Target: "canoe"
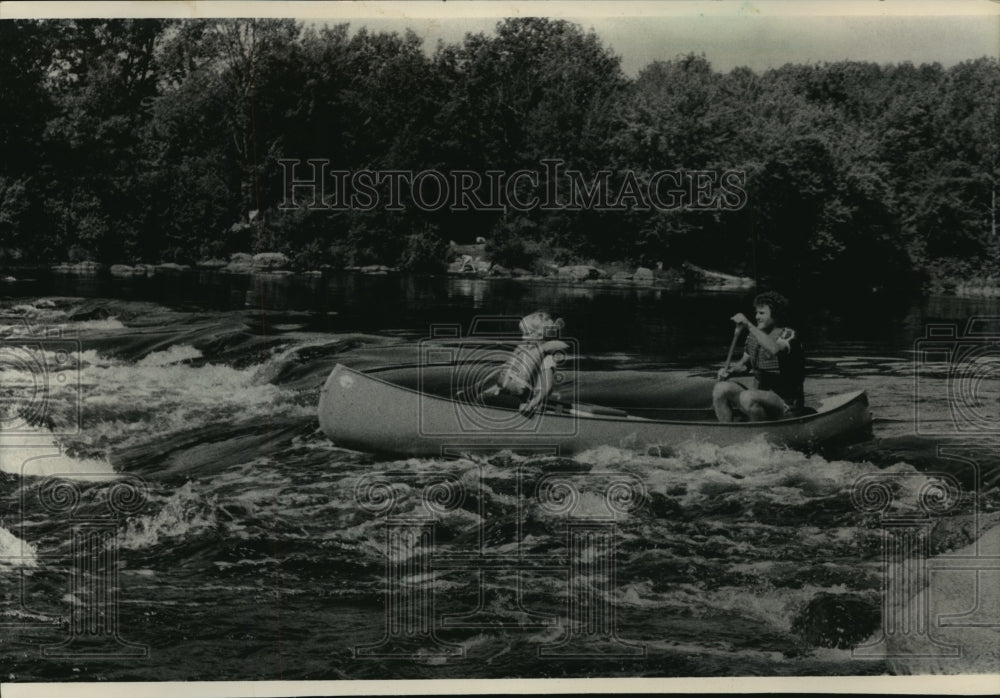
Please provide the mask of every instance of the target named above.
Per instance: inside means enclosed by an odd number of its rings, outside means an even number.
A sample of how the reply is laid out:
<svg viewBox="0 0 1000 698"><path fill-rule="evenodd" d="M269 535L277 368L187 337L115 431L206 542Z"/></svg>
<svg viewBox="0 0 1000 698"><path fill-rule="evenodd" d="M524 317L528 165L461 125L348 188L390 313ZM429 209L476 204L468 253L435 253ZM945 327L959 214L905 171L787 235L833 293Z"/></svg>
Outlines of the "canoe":
<svg viewBox="0 0 1000 698"><path fill-rule="evenodd" d="M591 408L613 413L624 411L631 415L657 419L686 420L716 420L711 405L711 396L716 380L664 371L600 370L577 371L560 369L556 372L552 401L566 403L588 403ZM365 373L396 385L447 399L470 388L503 366L505 361L479 359L456 363L410 363L367 369Z"/></svg>
<svg viewBox="0 0 1000 698"><path fill-rule="evenodd" d="M318 413L321 429L337 446L379 453L426 457L444 457L503 450L570 455L603 445L641 449L698 440L723 446L747 441L762 436L774 444L806 450L835 443L846 443L870 431L871 419L866 393L861 390L828 397L820 402L815 413L771 422L720 423L713 418L687 419L692 413L706 415L706 408L689 405L672 406L669 398L694 399L688 386L679 386L673 396L666 397L656 413L680 418L652 418L629 413L625 410L576 402L551 405L529 418L512 409L455 400L442 393L441 374L455 375L455 367L397 367L363 372L337 364L321 390ZM693 392L703 394L703 385ZM647 414L654 412L647 404Z"/></svg>

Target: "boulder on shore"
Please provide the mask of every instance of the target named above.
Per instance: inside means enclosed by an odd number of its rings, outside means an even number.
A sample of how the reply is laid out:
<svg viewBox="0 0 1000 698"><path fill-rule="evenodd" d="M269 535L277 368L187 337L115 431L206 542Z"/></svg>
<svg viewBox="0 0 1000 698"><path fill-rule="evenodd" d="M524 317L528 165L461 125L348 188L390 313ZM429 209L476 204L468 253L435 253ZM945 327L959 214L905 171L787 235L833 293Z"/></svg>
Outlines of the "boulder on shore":
<svg viewBox="0 0 1000 698"><path fill-rule="evenodd" d="M378 275L387 274L390 272L398 271L394 268L380 264L374 264L370 265L366 265L356 269L362 273L373 275Z"/></svg>
<svg viewBox="0 0 1000 698"><path fill-rule="evenodd" d="M596 279L601 277L601 271L588 265L570 265L557 268L559 276L568 276L578 281L582 281L588 279Z"/></svg>
<svg viewBox="0 0 1000 698"><path fill-rule="evenodd" d="M247 253L235 253L230 256L229 264L221 268L221 271L236 274L248 274L252 272L253 268L253 257Z"/></svg>
<svg viewBox="0 0 1000 698"><path fill-rule="evenodd" d="M53 266L52 270L59 273L66 273L88 275L97 273L104 269L104 265L100 263L91 261L82 261L76 264L70 263L61 263Z"/></svg>
<svg viewBox="0 0 1000 698"><path fill-rule="evenodd" d="M138 276L154 276L158 268L166 270L175 270L189 268L185 265L179 265L171 263L166 263L159 265L140 263L134 265L116 264L110 266L109 271L112 276L124 278Z"/></svg>
<svg viewBox="0 0 1000 698"><path fill-rule="evenodd" d="M447 269L449 273L474 273L477 271L476 266L480 259L467 254L463 254L458 258L449 263Z"/></svg>
<svg viewBox="0 0 1000 698"><path fill-rule="evenodd" d="M639 266L633 274L633 279L636 283L647 284L652 284L654 279L654 275L652 270L648 268Z"/></svg>
<svg viewBox="0 0 1000 698"><path fill-rule="evenodd" d="M288 257L284 254L279 252L266 252L253 255L252 262L255 269L280 269L289 265L290 261Z"/></svg>

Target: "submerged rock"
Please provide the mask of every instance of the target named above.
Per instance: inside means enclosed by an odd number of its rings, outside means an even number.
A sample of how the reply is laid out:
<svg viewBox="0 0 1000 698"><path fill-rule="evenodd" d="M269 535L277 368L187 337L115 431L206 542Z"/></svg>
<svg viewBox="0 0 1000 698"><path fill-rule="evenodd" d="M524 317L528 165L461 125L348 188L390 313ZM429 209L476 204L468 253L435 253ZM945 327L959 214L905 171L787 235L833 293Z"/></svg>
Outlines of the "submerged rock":
<svg viewBox="0 0 1000 698"><path fill-rule="evenodd" d="M861 644L879 628L881 620L881 611L878 601L855 594L838 594L823 592L816 595L794 619L792 625L792 631L799 635L813 646L843 649L851 648Z"/></svg>
<svg viewBox="0 0 1000 698"><path fill-rule="evenodd" d="M112 312L103 306L98 306L88 309L82 309L70 315L68 319L75 322L95 320L103 320L113 316Z"/></svg>

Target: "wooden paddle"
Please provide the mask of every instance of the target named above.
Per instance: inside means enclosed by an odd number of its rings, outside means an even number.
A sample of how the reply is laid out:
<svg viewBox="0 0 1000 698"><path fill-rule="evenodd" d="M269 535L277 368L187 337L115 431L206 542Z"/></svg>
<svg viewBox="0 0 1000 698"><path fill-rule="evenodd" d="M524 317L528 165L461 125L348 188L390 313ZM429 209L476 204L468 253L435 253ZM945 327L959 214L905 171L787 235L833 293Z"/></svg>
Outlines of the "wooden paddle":
<svg viewBox="0 0 1000 698"><path fill-rule="evenodd" d="M735 329L723 370L728 371L731 363L736 344L742 332L742 325L738 324Z"/></svg>
<svg viewBox="0 0 1000 698"><path fill-rule="evenodd" d="M628 417L630 415L625 411L617 408L607 407L595 404L578 402L574 403L551 400L547 402L547 406L560 407L564 408L569 414L582 414L594 416Z"/></svg>

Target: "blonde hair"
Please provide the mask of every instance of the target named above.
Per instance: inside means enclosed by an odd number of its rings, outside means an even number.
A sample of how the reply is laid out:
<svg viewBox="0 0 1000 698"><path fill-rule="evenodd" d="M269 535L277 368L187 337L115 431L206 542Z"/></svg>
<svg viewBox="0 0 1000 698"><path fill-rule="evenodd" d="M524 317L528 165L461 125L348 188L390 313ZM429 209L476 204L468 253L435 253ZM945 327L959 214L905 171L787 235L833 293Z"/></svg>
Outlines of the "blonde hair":
<svg viewBox="0 0 1000 698"><path fill-rule="evenodd" d="M550 314L544 311L537 311L522 318L519 324L522 336L527 336L543 338L548 335L556 335L560 329L565 325L562 319L553 320Z"/></svg>

